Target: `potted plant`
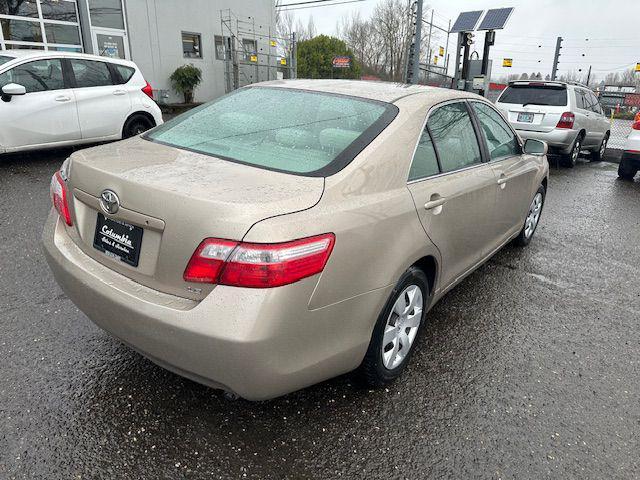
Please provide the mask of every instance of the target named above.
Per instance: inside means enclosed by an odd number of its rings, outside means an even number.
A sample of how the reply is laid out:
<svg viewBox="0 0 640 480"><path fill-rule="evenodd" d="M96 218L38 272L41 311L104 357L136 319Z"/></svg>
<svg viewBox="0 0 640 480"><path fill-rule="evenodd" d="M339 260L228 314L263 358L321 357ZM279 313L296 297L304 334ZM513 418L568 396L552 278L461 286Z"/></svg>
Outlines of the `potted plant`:
<svg viewBox="0 0 640 480"><path fill-rule="evenodd" d="M185 104L189 104L193 103L195 88L202 82L202 71L198 68L192 65L183 65L174 71L170 78L174 90L178 93L183 93Z"/></svg>

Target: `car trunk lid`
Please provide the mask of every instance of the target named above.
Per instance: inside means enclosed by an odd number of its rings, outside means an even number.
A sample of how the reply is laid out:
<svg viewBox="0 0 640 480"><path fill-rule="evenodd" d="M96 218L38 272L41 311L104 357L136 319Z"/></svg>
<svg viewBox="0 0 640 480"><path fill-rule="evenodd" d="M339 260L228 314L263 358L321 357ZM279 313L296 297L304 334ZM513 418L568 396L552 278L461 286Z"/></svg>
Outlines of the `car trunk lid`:
<svg viewBox="0 0 640 480"><path fill-rule="evenodd" d="M318 202L324 189L324 178L306 177L270 171L167 146L138 138L78 152L73 155L70 178L75 225L75 241L89 255L101 263L141 284L160 291L190 298L201 299L213 288L209 285L195 285L184 282L182 275L192 254L203 239L211 237L240 241L253 224L268 217L286 214L310 208ZM94 247L99 214L109 219L143 229L138 266L129 264ZM119 199L120 209L111 215L101 211L100 198L105 189L115 193Z"/></svg>

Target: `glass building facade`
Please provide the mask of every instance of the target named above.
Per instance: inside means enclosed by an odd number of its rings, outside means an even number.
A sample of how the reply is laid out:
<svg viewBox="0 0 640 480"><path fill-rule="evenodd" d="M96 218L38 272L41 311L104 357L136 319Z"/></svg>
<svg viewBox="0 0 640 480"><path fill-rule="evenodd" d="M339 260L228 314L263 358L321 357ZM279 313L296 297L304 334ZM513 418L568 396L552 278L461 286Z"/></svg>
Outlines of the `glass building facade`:
<svg viewBox="0 0 640 480"><path fill-rule="evenodd" d="M77 4L75 0L0 0L0 49L29 49L60 50L80 52L84 51L80 27L80 22Z"/></svg>

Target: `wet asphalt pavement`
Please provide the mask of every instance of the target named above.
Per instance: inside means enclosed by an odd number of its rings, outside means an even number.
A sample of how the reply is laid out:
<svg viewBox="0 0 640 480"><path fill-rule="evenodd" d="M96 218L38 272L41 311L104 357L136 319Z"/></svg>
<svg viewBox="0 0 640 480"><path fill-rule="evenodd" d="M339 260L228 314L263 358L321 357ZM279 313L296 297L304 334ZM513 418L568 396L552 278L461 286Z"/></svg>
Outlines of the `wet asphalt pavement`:
<svg viewBox="0 0 640 480"><path fill-rule="evenodd" d="M536 237L528 249L506 248L444 298L428 317L430 324L404 377L387 390L369 391L358 387L351 376L344 376L270 402L229 401L220 393L167 372L123 346L93 325L60 291L49 272L39 246L41 228L49 208L48 181L68 151L0 159L0 478L319 478L640 478L640 183L618 182L614 165L580 163L574 170L553 168L547 205Z"/></svg>

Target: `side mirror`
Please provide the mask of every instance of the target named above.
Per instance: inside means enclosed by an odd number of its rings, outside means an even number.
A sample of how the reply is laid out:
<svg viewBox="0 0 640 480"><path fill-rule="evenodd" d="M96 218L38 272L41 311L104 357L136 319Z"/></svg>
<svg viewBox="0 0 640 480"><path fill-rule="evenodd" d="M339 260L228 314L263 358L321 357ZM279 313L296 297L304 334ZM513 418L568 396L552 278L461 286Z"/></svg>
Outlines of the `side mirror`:
<svg viewBox="0 0 640 480"><path fill-rule="evenodd" d="M524 153L531 155L539 156L543 156L547 155L548 151L548 146L546 142L534 139L526 139L524 146Z"/></svg>
<svg viewBox="0 0 640 480"><path fill-rule="evenodd" d="M6 102L10 102L13 96L19 96L26 95L26 88L20 84L11 83L2 87L2 92L1 96L2 100Z"/></svg>

